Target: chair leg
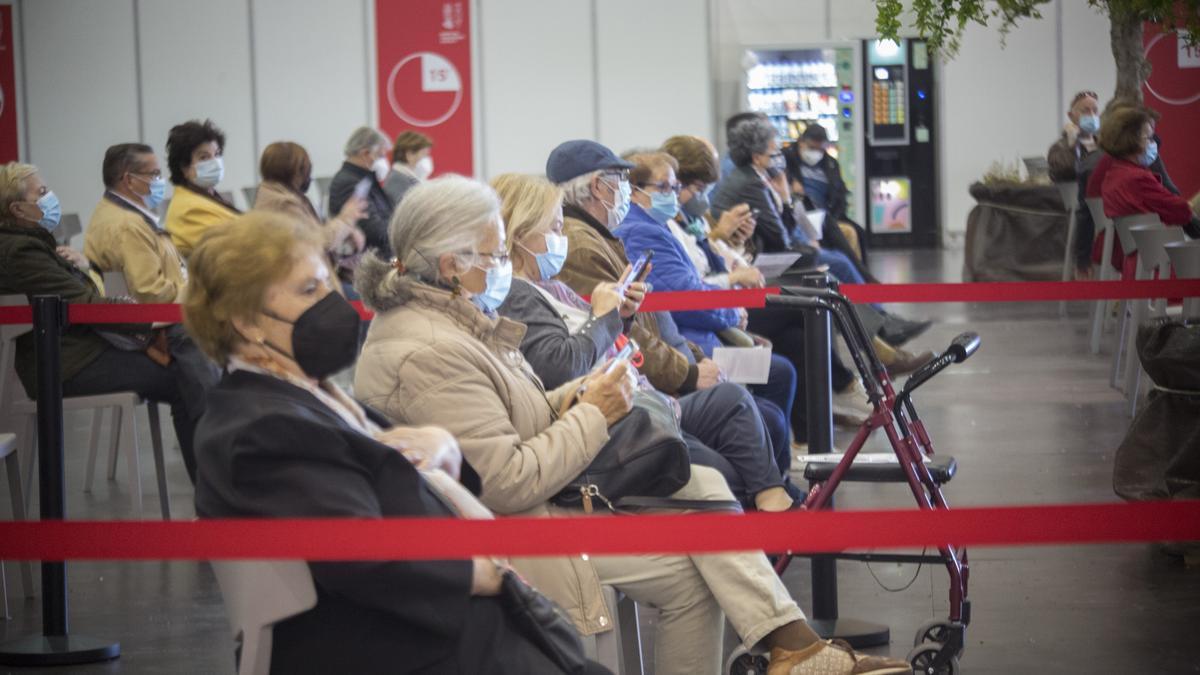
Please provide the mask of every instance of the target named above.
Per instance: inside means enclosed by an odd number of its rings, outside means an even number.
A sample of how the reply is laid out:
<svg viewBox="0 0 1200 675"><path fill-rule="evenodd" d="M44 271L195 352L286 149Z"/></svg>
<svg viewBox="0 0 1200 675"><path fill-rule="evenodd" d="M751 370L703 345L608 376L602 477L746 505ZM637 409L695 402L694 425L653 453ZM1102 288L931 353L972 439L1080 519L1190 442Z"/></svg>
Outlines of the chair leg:
<svg viewBox="0 0 1200 675"><path fill-rule="evenodd" d="M34 468L38 462L38 443L36 425L36 416L32 414L26 417L22 444L22 448L26 450L25 458L21 461L25 462L24 475L22 482L22 486L24 497L24 510L28 513L31 508L30 500L33 492L33 484Z"/></svg>
<svg viewBox="0 0 1200 675"><path fill-rule="evenodd" d="M128 446L126 450L126 458L130 493L136 520L141 518L143 503L143 497L140 476L139 452L136 425L136 417L133 409L122 412L122 434L126 439Z"/></svg>
<svg viewBox="0 0 1200 675"><path fill-rule="evenodd" d="M121 431L123 424L122 420L124 409L122 406L113 406L111 417L110 444L108 463L108 470L107 479L111 481L115 480L120 443Z"/></svg>
<svg viewBox="0 0 1200 675"><path fill-rule="evenodd" d="M85 475L84 492L91 494L94 483L94 476L95 466L99 449L99 440L103 417L104 408L95 408L92 413L93 417Z"/></svg>
<svg viewBox="0 0 1200 675"><path fill-rule="evenodd" d="M21 483L20 464L18 454L15 452L6 457L6 470L10 491L11 508L14 521L23 521L27 519L24 496ZM26 560L19 563L25 597L31 597L33 593L32 564Z"/></svg>
<svg viewBox="0 0 1200 675"><path fill-rule="evenodd" d="M1124 336L1123 350L1125 354L1125 361L1123 374L1123 384L1124 392L1131 403L1131 417L1136 406L1137 394L1136 387L1137 379L1141 369L1140 360L1136 352L1136 334L1145 314L1145 300L1131 301L1132 310L1128 328L1128 334Z"/></svg>
<svg viewBox="0 0 1200 675"><path fill-rule="evenodd" d="M1119 302L1118 311L1118 320L1116 338L1110 368L1110 387L1119 391L1122 387L1119 374L1124 372L1122 368L1126 331L1128 327L1128 314L1132 309L1125 300Z"/></svg>
<svg viewBox="0 0 1200 675"><path fill-rule="evenodd" d="M163 520L170 520L170 511L167 487L159 407L158 402L147 400L146 404L148 415L160 504Z"/></svg>
<svg viewBox="0 0 1200 675"><path fill-rule="evenodd" d="M1090 341L1090 350L1092 354L1099 354L1101 338L1104 327L1108 301L1100 300L1094 303L1093 308ZM1110 261L1113 245L1114 227L1110 224L1104 228L1104 235L1103 255L1099 267L1099 280L1111 280L1111 268Z"/></svg>
<svg viewBox="0 0 1200 675"><path fill-rule="evenodd" d="M1071 273L1073 269L1072 259L1074 246L1075 234L1076 209L1073 207L1068 211L1067 232L1062 273L1062 281L1066 282L1071 280ZM1067 318L1067 301L1060 301L1059 313L1061 318Z"/></svg>
<svg viewBox="0 0 1200 675"><path fill-rule="evenodd" d="M634 600L626 595L618 600L617 607L618 621L621 633L620 646L622 653L622 672L628 675L641 675L644 670L637 606Z"/></svg>
<svg viewBox="0 0 1200 675"><path fill-rule="evenodd" d="M0 598L3 604L2 608L3 612L0 618L6 621L12 619L9 609L7 587L7 583L4 566L4 561L0 559Z"/></svg>

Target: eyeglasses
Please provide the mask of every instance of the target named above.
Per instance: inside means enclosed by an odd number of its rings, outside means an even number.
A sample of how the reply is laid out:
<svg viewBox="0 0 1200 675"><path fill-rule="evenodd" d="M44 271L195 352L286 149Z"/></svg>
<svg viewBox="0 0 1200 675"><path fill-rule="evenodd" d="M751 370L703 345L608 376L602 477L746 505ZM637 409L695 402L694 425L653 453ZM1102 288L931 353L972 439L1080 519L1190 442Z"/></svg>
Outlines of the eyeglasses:
<svg viewBox="0 0 1200 675"><path fill-rule="evenodd" d="M509 262L510 256L504 251L489 253L477 251L473 253L480 258L491 261L491 262L485 269L495 267L501 267L505 265Z"/></svg>
<svg viewBox="0 0 1200 675"><path fill-rule="evenodd" d="M638 185L639 189L646 191L649 189L662 193L673 192L678 195L684 187L678 182L671 183L664 181L657 183L643 183Z"/></svg>
<svg viewBox="0 0 1200 675"><path fill-rule="evenodd" d="M162 173L161 170L156 170L152 172L130 172L130 174L139 177L149 176L151 179L156 180L162 177Z"/></svg>
<svg viewBox="0 0 1200 675"><path fill-rule="evenodd" d="M629 171L624 169L619 170L609 170L601 174L601 178L609 178L620 181L627 181L629 176Z"/></svg>

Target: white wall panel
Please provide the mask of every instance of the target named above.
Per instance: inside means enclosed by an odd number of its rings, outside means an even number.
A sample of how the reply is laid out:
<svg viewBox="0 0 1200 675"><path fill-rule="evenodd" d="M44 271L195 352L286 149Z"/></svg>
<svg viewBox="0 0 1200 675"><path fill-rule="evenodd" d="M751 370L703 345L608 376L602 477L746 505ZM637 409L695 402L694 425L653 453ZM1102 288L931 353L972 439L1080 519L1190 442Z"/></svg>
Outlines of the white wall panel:
<svg viewBox="0 0 1200 675"><path fill-rule="evenodd" d="M592 16L592 0L507 0L501 3L487 1L479 3L481 72L476 73L481 99L480 139L483 164L477 171L486 179L507 172L543 174L548 153L563 140L596 137Z"/></svg>
<svg viewBox="0 0 1200 675"><path fill-rule="evenodd" d="M235 192L235 203L242 204L241 188L257 183L257 158L254 148L248 0L143 0L138 2L146 141L164 154L168 131L172 126L188 120L210 118L226 134L225 159L225 177L218 189ZM297 7L296 12L304 14L307 9Z"/></svg>
<svg viewBox="0 0 1200 675"><path fill-rule="evenodd" d="M1063 12L1062 38L1063 52L1063 102L1064 112L1075 92L1082 90L1091 90L1099 93L1102 107L1112 97L1116 82L1116 69L1109 36L1110 22L1105 14L1089 6L1085 0L1061 0Z"/></svg>
<svg viewBox="0 0 1200 675"><path fill-rule="evenodd" d="M274 141L293 141L304 146L312 159L314 176L331 176L342 165L344 143L354 128L368 123L367 54L364 44L364 4L357 2L324 3L289 0L252 0L258 144L253 156L260 157L263 147Z"/></svg>
<svg viewBox="0 0 1200 675"><path fill-rule="evenodd" d="M961 52L942 67L940 112L941 196L943 232L965 231L967 215L975 203L966 190L996 161L1014 162L1025 156L1044 155L1061 127L1057 120L1059 94L1056 79L1056 32L1054 20L1048 16L1046 20L1025 22L1008 34L1007 47L1002 47L997 31L975 26L969 27L963 38Z"/></svg>
<svg viewBox="0 0 1200 675"><path fill-rule="evenodd" d="M131 0L113 0L103 3L80 0L40 0L23 3L25 89L29 145L26 149L28 160L40 168L44 178L60 198L64 213L78 213L85 224L103 191L101 168L105 149L114 143L138 141L138 115L134 45L133 8Z"/></svg>
<svg viewBox="0 0 1200 675"><path fill-rule="evenodd" d="M708 42L708 17L705 3L698 0L596 0L599 140L619 153L633 147L656 147L673 134L695 134L711 138L714 129L712 113L712 80Z"/></svg>

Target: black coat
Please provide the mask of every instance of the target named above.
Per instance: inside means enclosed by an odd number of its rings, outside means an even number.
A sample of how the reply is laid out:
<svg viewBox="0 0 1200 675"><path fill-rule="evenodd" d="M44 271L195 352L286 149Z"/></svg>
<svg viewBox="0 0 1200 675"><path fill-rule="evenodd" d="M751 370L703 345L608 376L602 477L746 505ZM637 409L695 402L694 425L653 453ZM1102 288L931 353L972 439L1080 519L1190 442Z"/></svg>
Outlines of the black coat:
<svg viewBox="0 0 1200 675"><path fill-rule="evenodd" d="M451 514L406 459L395 450L358 432L310 393L274 377L236 370L210 391L205 412L194 435L198 467L195 510L202 518L447 516ZM369 673L446 672L444 664L455 661L463 635L478 632L468 626L475 599L471 598L472 565L470 561L418 561L410 562L310 562L318 597L316 608L275 626L272 655L272 673ZM464 464L462 481L473 490L480 488L477 475ZM388 426L380 414L368 411L375 421Z"/></svg>
<svg viewBox="0 0 1200 675"><path fill-rule="evenodd" d="M769 187L750 164L737 167L724 179L718 185L712 197L711 204L713 217L719 219L723 212L741 203L746 203L755 213L756 225L753 236L755 250L760 253L770 253L791 250L793 245L790 235L777 208Z"/></svg>
<svg viewBox="0 0 1200 675"><path fill-rule="evenodd" d="M391 257L388 226L395 205L377 180L373 171L345 161L332 180L329 189L329 217L336 216L353 193L356 186L364 178L370 178L370 189L366 197L367 205L367 215L356 223L365 235L367 249L378 249L384 257Z"/></svg>

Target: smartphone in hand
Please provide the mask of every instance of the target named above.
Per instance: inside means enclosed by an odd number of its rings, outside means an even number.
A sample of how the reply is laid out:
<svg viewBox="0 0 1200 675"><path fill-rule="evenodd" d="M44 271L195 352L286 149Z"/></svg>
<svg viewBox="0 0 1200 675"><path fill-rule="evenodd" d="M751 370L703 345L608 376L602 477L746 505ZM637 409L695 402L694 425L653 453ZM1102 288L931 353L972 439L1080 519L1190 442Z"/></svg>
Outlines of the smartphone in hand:
<svg viewBox="0 0 1200 675"><path fill-rule="evenodd" d="M632 283L643 281L648 272L647 266L653 257L653 250L648 250L644 251L640 257L633 264L630 273L617 287L617 293L623 298Z"/></svg>
<svg viewBox="0 0 1200 675"><path fill-rule="evenodd" d="M360 200L366 199L367 196L370 190L372 178L368 177L364 177L356 184L353 193L355 197Z"/></svg>

